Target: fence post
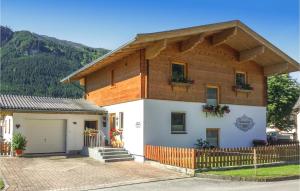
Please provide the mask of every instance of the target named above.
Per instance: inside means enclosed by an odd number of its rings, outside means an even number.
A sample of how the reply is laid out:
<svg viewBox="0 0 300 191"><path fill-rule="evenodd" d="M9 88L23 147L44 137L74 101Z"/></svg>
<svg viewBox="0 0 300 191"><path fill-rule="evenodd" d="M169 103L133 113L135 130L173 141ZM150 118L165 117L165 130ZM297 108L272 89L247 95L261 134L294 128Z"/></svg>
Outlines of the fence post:
<svg viewBox="0 0 300 191"><path fill-rule="evenodd" d="M192 160L192 169L196 169L196 149L193 149Z"/></svg>
<svg viewBox="0 0 300 191"><path fill-rule="evenodd" d="M253 153L253 162L255 170L255 177L257 174L257 161L256 148L254 148Z"/></svg>

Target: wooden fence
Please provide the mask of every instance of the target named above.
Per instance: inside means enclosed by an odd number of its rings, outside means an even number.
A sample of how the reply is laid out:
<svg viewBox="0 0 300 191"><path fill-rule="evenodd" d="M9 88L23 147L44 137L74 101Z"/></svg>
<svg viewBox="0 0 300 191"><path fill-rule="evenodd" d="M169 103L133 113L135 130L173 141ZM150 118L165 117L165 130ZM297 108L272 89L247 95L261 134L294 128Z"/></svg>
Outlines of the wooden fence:
<svg viewBox="0 0 300 191"><path fill-rule="evenodd" d="M194 149L188 148L184 148L168 147L158 146L146 145L145 150L145 158L150 160L157 161L163 164L166 164L181 167L193 169L197 168L196 167L196 160L195 162L196 154L196 150Z"/></svg>
<svg viewBox="0 0 300 191"><path fill-rule="evenodd" d="M256 164L262 164L280 162L295 162L300 161L299 144L293 144L291 145L278 145L274 146L252 147L230 148L206 149L201 150L190 148L183 148L167 147L146 145L145 152L145 158L151 160L157 161L163 164L166 164L181 167L194 169L199 168L216 168L234 166L253 165L256 158Z"/></svg>
<svg viewBox="0 0 300 191"><path fill-rule="evenodd" d="M10 143L8 143L0 141L0 156L10 156L11 154L11 147Z"/></svg>

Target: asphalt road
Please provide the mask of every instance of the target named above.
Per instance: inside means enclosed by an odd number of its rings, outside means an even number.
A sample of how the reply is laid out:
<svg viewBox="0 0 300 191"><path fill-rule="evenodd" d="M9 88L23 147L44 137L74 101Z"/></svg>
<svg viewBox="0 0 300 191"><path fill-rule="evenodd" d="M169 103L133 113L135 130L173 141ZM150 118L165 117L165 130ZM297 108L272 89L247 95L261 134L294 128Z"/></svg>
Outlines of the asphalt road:
<svg viewBox="0 0 300 191"><path fill-rule="evenodd" d="M135 184L99 189L99 191L120 191L118 190L127 191L162 191L160 190L169 191L182 191L186 190L191 191L251 191L300 191L300 180L294 180L274 182L262 183L264 182L247 182L231 181L217 180L198 178L185 178L170 180L145 183Z"/></svg>

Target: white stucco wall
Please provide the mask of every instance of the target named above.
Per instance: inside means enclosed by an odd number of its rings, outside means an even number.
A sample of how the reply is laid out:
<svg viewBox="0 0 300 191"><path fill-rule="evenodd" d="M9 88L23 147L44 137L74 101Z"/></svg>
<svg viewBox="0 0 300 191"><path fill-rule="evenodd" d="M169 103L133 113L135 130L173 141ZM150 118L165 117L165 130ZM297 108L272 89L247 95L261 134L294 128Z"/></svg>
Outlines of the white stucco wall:
<svg viewBox="0 0 300 191"><path fill-rule="evenodd" d="M143 109L143 105L144 101L142 100L137 100L139 101L134 101L103 107L108 113L108 114L112 113L116 113L117 118L119 116L119 112L123 112L123 134L124 148L130 152L135 158L136 161L142 161L143 159L144 148L143 131L144 118ZM109 127L109 117L108 120L108 126L105 130L108 135ZM140 127L136 127L136 123L140 123Z"/></svg>
<svg viewBox="0 0 300 191"><path fill-rule="evenodd" d="M2 128L2 135L4 140L11 141L13 132L13 117L9 115L7 115L0 121ZM10 131L9 129L10 127Z"/></svg>
<svg viewBox="0 0 300 191"><path fill-rule="evenodd" d="M100 115L75 114L56 114L34 113L14 113L13 116L13 123L14 133L20 132L21 134L26 132L26 119L56 119L65 120L67 121L66 146L66 152L73 151L77 151L82 149L83 145L83 141L84 121L87 120L98 120L98 125L101 125L100 120ZM18 128L16 128L16 124L18 124L21 126Z"/></svg>
<svg viewBox="0 0 300 191"><path fill-rule="evenodd" d="M125 149L135 156L136 161L143 161L144 145L146 144L172 146L185 147L193 147L197 139L201 138L206 139L206 128L220 128L220 147L233 147L252 146L252 141L255 139L261 139L266 140L266 108L264 107L233 105L229 105L231 111L229 114L225 114L223 118L213 117L206 117L205 113L202 112L202 107L203 103L172 101L144 99L146 100L140 100L103 107L109 113L115 113L118 118L119 112L123 112L124 114L123 140ZM187 134L171 134L171 112L186 112L186 126ZM255 124L253 128L246 132L239 129L235 126L236 119L244 114L253 119ZM140 128L135 127L138 121L140 124ZM106 127L105 132L108 132L110 127ZM108 126L109 126L109 118L108 120Z"/></svg>
<svg viewBox="0 0 300 191"><path fill-rule="evenodd" d="M266 140L266 108L264 107L233 105L229 105L231 112L228 114L224 114L223 118L207 116L202 111L202 107L203 103L189 102L174 101L152 100L148 99L144 101L144 113L145 117L144 122L144 143L146 144L185 147L193 147L198 138L206 139L206 128L220 128L220 147L237 147L252 146L253 139L261 139ZM171 134L171 112L186 112L186 128L187 134ZM236 118L240 117L244 114L253 119L255 124L253 128L246 132L242 131L235 126Z"/></svg>

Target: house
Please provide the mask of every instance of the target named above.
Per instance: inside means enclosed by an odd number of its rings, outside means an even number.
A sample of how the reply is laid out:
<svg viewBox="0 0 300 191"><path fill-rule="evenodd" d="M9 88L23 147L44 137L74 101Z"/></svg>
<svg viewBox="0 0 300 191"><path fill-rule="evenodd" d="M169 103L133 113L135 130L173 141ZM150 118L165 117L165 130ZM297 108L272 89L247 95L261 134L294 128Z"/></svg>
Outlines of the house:
<svg viewBox="0 0 300 191"><path fill-rule="evenodd" d="M295 126L296 128L295 127L297 138L297 140L300 141L300 133L299 135L300 131L300 97L299 97L296 103L293 108L293 112L295 120Z"/></svg>
<svg viewBox="0 0 300 191"><path fill-rule="evenodd" d="M11 95L0 95L0 113L1 115L0 126L2 126L2 132L4 140L11 141L13 133L20 133L27 138L27 145L25 153L72 153L81 151L84 145L84 129L90 128L93 129L98 129L102 120L101 116L105 113L101 108L92 104L86 100L82 99L53 98L49 97L23 96Z"/></svg>
<svg viewBox="0 0 300 191"><path fill-rule="evenodd" d="M143 160L145 144L166 146L193 147L197 139L205 139L215 146L220 147L234 147L251 146L254 139L266 140L266 111L267 89L267 77L272 75L291 72L299 70L299 64L280 50L240 21L231 21L226 22L153 33L139 34L126 44L90 63L61 80L64 84L79 81L85 88L85 99L101 107L107 111L107 125L102 127L101 131L109 138L111 129L119 129L122 133L121 139L125 148L139 160Z"/></svg>
<svg viewBox="0 0 300 191"><path fill-rule="evenodd" d="M272 75L291 72L299 70L299 64L276 47L238 20L175 30L144 34L139 34L130 42L90 63L61 80L64 84L78 81L84 86L85 92L84 99L76 99L6 95L1 95L0 99L1 115L1 123L4 139L10 141L13 133L19 132L26 136L28 141L26 153L50 153L63 152L70 153L77 152L86 147L110 145L124 148L139 161L144 161L144 149L147 144L164 146L193 147L197 139L205 139L212 145L216 147L238 147L251 146L254 139L266 140L266 117L267 77ZM89 137L85 137L86 131Z"/></svg>

